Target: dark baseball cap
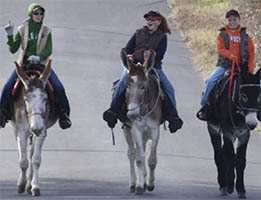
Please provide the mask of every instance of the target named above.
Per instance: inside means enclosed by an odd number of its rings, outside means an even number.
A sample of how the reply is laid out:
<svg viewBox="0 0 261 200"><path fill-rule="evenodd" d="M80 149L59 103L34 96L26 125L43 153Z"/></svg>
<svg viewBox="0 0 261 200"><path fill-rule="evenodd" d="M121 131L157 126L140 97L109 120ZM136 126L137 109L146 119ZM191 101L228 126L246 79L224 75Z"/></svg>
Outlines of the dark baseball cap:
<svg viewBox="0 0 261 200"><path fill-rule="evenodd" d="M150 11L144 15L144 18L155 17L161 18L162 17L160 13L156 11Z"/></svg>
<svg viewBox="0 0 261 200"><path fill-rule="evenodd" d="M236 17L240 18L239 12L236 10L232 9L228 11L227 12L225 16L225 18L228 18L232 15Z"/></svg>

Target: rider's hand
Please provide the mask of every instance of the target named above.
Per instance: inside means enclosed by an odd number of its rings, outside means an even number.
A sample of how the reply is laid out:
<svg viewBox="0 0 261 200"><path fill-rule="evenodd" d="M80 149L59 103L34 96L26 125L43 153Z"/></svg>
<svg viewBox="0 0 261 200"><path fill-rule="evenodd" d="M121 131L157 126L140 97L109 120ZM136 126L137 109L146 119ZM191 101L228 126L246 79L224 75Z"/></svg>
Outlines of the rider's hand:
<svg viewBox="0 0 261 200"><path fill-rule="evenodd" d="M130 60L134 60L132 59L134 58L132 54L127 54L127 58Z"/></svg>
<svg viewBox="0 0 261 200"><path fill-rule="evenodd" d="M28 59L27 59L30 63L37 64L40 62L40 57L38 56L32 55L31 57L30 55Z"/></svg>
<svg viewBox="0 0 261 200"><path fill-rule="evenodd" d="M232 54L229 58L230 60L237 59L237 57L233 55Z"/></svg>
<svg viewBox="0 0 261 200"><path fill-rule="evenodd" d="M147 60L150 54L150 51L149 50L145 50L144 53L144 60Z"/></svg>
<svg viewBox="0 0 261 200"><path fill-rule="evenodd" d="M4 28L8 36L12 36L13 34L14 28L14 24L10 23L12 22L10 20L9 23L7 25L6 24Z"/></svg>

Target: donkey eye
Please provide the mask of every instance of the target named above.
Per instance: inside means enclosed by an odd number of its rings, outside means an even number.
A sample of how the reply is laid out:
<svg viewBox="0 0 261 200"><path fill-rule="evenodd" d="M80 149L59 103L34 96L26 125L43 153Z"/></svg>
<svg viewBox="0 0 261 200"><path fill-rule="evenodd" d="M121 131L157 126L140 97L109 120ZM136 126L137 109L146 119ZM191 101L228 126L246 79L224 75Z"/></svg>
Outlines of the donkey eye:
<svg viewBox="0 0 261 200"><path fill-rule="evenodd" d="M145 90L145 86L141 86L140 90L141 88L141 90Z"/></svg>
<svg viewBox="0 0 261 200"><path fill-rule="evenodd" d="M241 96L242 101L245 103L248 101L248 98L246 94L244 93L242 93Z"/></svg>

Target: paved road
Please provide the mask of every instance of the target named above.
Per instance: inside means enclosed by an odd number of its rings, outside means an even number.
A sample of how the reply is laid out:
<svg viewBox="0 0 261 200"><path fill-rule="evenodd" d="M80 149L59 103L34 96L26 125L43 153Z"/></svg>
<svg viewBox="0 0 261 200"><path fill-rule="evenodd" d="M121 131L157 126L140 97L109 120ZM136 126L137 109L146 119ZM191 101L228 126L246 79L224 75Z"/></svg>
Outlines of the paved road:
<svg viewBox="0 0 261 200"><path fill-rule="evenodd" d="M224 199L219 196L212 150L205 124L194 117L199 105L199 99L203 81L193 67L190 53L176 29L169 37L168 50L164 60L164 69L175 86L179 112L185 122L183 129L173 136L162 129L158 152L158 165L156 171L156 190L152 193L146 193L142 196L136 196L128 192L128 160L126 154L126 145L119 124L115 130L116 146L112 146L110 130L106 126L101 117L103 111L108 107L111 94L111 82L119 77L122 71L119 56L119 52L137 28L141 27L144 23L142 16L147 11L151 9L159 10L167 15L169 11L166 0L75 0L71 1L53 0L44 0L43 5L46 9L45 21L52 27L54 45L53 62L53 67L64 84L71 104L73 127L69 130L63 131L56 125L50 129L44 147L42 163L40 171L41 183L41 197L36 199L199 199ZM0 129L0 199L29 199L27 194L21 195L17 194L16 184L18 172L17 149L11 127L9 125L4 129ZM12 62L17 58L17 54L11 55L8 51L3 27L10 18L17 26L27 15L28 0L0 0L0 58L1 64L0 81L1 88L13 69ZM253 132L248 151L248 163L245 180L249 199L260 199L261 193L261 137L260 133ZM231 198L237 198L234 193Z"/></svg>

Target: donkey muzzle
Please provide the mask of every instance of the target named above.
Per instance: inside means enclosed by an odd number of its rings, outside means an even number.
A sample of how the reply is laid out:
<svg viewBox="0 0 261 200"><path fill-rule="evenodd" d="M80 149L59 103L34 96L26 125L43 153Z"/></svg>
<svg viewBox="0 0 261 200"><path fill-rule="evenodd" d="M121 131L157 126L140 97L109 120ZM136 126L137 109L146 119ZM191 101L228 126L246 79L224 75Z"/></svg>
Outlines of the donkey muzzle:
<svg viewBox="0 0 261 200"><path fill-rule="evenodd" d="M136 104L129 104L128 107L127 117L132 121L136 120L140 120L141 119L140 116L140 109L138 105Z"/></svg>
<svg viewBox="0 0 261 200"><path fill-rule="evenodd" d="M246 123L250 130L254 130L258 124L258 122L256 112L251 112L247 114L245 118Z"/></svg>

